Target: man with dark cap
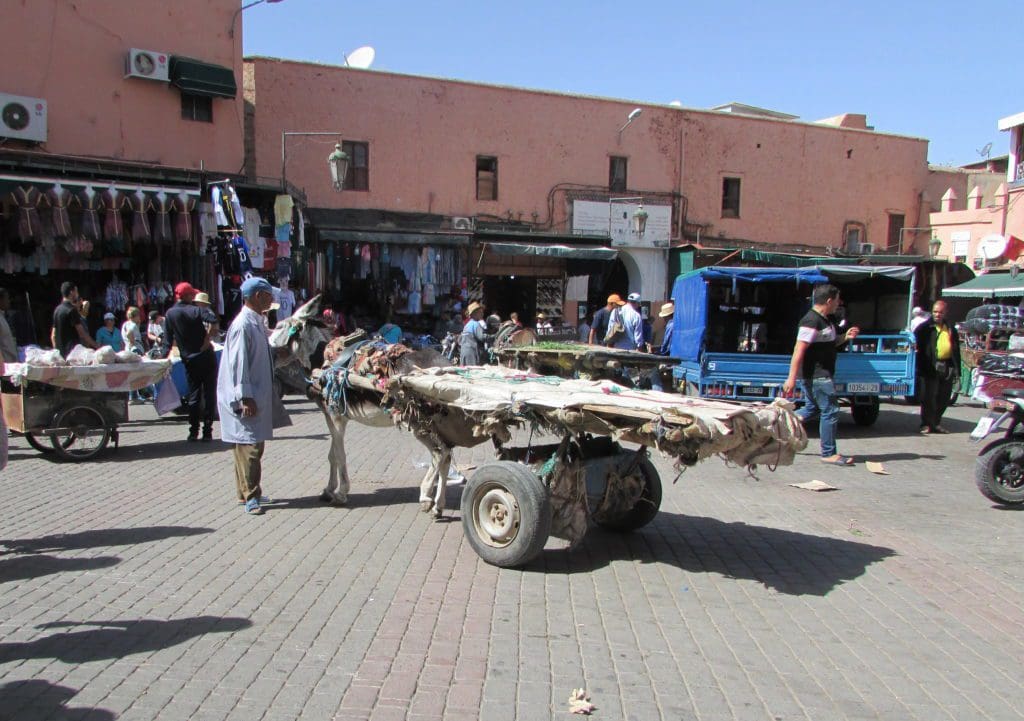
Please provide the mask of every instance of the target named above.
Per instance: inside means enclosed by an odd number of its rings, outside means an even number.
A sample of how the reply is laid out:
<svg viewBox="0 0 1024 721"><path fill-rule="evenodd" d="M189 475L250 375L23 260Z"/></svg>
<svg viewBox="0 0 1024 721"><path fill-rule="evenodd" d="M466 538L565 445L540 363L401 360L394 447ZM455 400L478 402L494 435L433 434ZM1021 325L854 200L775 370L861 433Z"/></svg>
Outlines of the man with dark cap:
<svg viewBox="0 0 1024 721"><path fill-rule="evenodd" d="M175 295L179 302L166 312L164 346L169 351L172 346L177 345L181 359L184 365L189 388L184 404L188 410L189 422L188 442L198 441L200 418L203 423L202 441L208 442L212 440L212 429L216 399L217 363L210 332L216 332L216 326L208 326L209 312L193 302L198 291L187 282L181 282L175 288Z"/></svg>
<svg viewBox="0 0 1024 721"><path fill-rule="evenodd" d="M273 438L273 362L263 315L274 301L273 289L269 282L260 277L251 277L242 283L243 308L229 326L217 380L217 396L222 441L233 444L237 496L248 515L262 515L261 500L268 501L262 496L261 479L261 461L266 441Z"/></svg>

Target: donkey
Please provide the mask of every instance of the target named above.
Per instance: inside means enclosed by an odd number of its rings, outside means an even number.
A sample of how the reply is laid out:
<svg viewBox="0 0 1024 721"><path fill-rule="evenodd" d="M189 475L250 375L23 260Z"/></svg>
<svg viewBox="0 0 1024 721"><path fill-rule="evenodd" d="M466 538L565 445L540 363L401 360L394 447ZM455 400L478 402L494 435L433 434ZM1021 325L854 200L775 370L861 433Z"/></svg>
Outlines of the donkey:
<svg viewBox="0 0 1024 721"><path fill-rule="evenodd" d="M344 441L345 430L349 421L377 428L393 427L394 423L389 412L380 406L382 394L360 388L350 387L345 390L346 402L344 411L332 409L320 393L313 391L309 393L323 413L332 439L328 457L330 469L327 483L320 497L321 501L338 506L347 505L350 487ZM307 377L312 371L317 359L323 357L323 349L332 336L318 316L320 297L316 296L295 311L292 316L279 322L268 340L275 351L275 371L280 376L290 366L300 365ZM451 462L451 447L427 429L414 430L414 435L431 453L431 463L420 486L420 505L424 512L433 511L434 518L439 518L444 510L446 485ZM418 367L443 367L451 364L439 352L427 350L410 353L399 359L395 373L407 373Z"/></svg>

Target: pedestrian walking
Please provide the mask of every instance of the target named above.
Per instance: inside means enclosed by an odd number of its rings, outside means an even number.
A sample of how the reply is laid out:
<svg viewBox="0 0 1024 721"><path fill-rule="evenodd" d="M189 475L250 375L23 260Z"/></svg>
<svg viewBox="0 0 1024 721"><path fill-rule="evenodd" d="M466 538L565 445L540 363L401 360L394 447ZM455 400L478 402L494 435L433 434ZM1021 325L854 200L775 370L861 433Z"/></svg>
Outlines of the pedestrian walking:
<svg viewBox="0 0 1024 721"><path fill-rule="evenodd" d="M96 341L99 346L109 346L116 352L123 350L124 345L120 329L116 327L116 316L111 312L106 312L103 317L103 325L97 330L96 337Z"/></svg>
<svg viewBox="0 0 1024 721"><path fill-rule="evenodd" d="M947 303L940 300L934 303L930 319L923 322L915 329L917 374L921 412L920 433L927 435L931 433L944 434L949 433L941 424L942 418L949 404L953 388L959 383L961 359L959 335L955 327L946 322Z"/></svg>
<svg viewBox="0 0 1024 721"><path fill-rule="evenodd" d="M141 312L138 307L132 306L126 310L126 320L122 325L120 331L124 347L141 357L145 355L145 346L140 325L141 317ZM145 403L139 390L131 390L129 394L129 403L135 405Z"/></svg>
<svg viewBox="0 0 1024 721"><path fill-rule="evenodd" d="M463 328L460 338L460 366L474 366L483 364L484 345L486 340L485 327L482 321L484 310L482 305L477 302L471 302L468 307L469 318Z"/></svg>
<svg viewBox="0 0 1024 721"><path fill-rule="evenodd" d="M252 277L242 283L243 308L229 326L217 379L217 399L221 422L220 427L222 441L233 444L233 453L237 495L247 514L258 515L262 513L261 500L266 501L262 494L262 459L266 441L273 438L273 362L263 315L274 301L273 288L264 278Z"/></svg>
<svg viewBox="0 0 1024 721"><path fill-rule="evenodd" d="M806 423L818 412L821 453L821 461L833 465L846 466L854 464L854 459L838 453L836 438L839 407L834 382L835 368L838 348L859 335L859 328L853 326L841 334L832 318L840 305L840 291L834 285L818 285L812 291L812 307L800 321L788 377L783 386L784 393L791 394L795 389L798 377L802 379L805 404L796 414Z"/></svg>
<svg viewBox="0 0 1024 721"><path fill-rule="evenodd" d="M189 424L189 433L186 439L191 442L199 440L200 419L203 425L202 440L206 442L212 441L212 429L217 398L217 362L211 339L211 328L206 325L206 312L193 302L198 291L187 282L181 282L174 288L178 302L166 313L164 346L168 351L176 345L185 368L188 385L188 392L183 404L188 408Z"/></svg>
<svg viewBox="0 0 1024 721"><path fill-rule="evenodd" d="M588 339L589 344L595 344L604 345L607 333L610 314L614 309L623 304L621 297L617 294L609 295L605 306L597 310L594 314L590 333Z"/></svg>
<svg viewBox="0 0 1024 721"><path fill-rule="evenodd" d="M55 310L53 316L53 330L50 338L54 347L58 349L65 358L75 346L80 344L92 349L99 348L98 344L91 338L86 328L81 310L79 293L76 284L66 280L61 286L62 301Z"/></svg>
<svg viewBox="0 0 1024 721"><path fill-rule="evenodd" d="M611 311L606 339L607 344L616 349L633 350L644 349L643 324L642 317L638 309L640 298L639 293L629 293L628 302L620 305Z"/></svg>

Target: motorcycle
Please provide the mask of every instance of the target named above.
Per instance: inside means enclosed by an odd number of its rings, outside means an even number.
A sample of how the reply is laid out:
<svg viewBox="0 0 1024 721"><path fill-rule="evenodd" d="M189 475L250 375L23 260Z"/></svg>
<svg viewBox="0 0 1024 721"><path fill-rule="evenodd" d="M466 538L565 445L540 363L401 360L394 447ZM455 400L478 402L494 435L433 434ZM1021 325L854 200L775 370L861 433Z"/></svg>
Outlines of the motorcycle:
<svg viewBox="0 0 1024 721"><path fill-rule="evenodd" d="M976 460L975 479L979 491L987 498L997 503L1007 505L1018 505L1024 503L1024 390L1014 389L1003 392L1001 399L994 401L988 414L980 419L977 425L970 435L972 441L979 442L992 435L1002 433L1002 437L990 443L981 449Z"/></svg>

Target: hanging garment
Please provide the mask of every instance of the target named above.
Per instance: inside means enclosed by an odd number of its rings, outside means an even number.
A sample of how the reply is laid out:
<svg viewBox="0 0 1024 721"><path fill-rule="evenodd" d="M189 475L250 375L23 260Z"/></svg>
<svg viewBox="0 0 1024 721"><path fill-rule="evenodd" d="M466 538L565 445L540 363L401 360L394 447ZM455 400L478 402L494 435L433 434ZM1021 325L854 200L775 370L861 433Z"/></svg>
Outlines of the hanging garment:
<svg viewBox="0 0 1024 721"><path fill-rule="evenodd" d="M276 196L274 205L275 221L275 225L281 225L286 223L290 225L293 218L293 212L294 202L290 195L284 194Z"/></svg>
<svg viewBox="0 0 1024 721"><path fill-rule="evenodd" d="M68 238L72 236L71 223L68 208L73 196L71 191L58 184L47 192L47 198L51 208L53 235L57 238Z"/></svg>
<svg viewBox="0 0 1024 721"><path fill-rule="evenodd" d="M26 187L19 186L13 190L11 196L17 208L18 226L18 233L23 243L27 243L37 237L41 231L41 223L38 211L42 196L39 190L32 186Z"/></svg>
<svg viewBox="0 0 1024 721"><path fill-rule="evenodd" d="M125 196L116 190L105 190L102 195L102 203L105 210L103 229L104 239L110 242L115 249L120 249L123 238L123 223L121 215L121 210L127 202Z"/></svg>
<svg viewBox="0 0 1024 721"><path fill-rule="evenodd" d="M276 254L278 258L291 258L291 243L286 241L278 241L277 246L277 254Z"/></svg>
<svg viewBox="0 0 1024 721"><path fill-rule="evenodd" d="M234 252L238 259L238 264L239 272L245 277L251 276L253 268L250 260L248 244L242 235L235 235L231 241L233 246Z"/></svg>
<svg viewBox="0 0 1024 721"><path fill-rule="evenodd" d="M166 193L162 191L157 193L151 205L156 214L153 226L153 240L157 243L163 245L171 245L174 239L172 233L170 218L170 213L174 204L174 199Z"/></svg>
<svg viewBox="0 0 1024 721"><path fill-rule="evenodd" d="M233 223L233 227L241 231L244 229L245 215L237 194L235 190L232 186L228 185L224 191L228 200L227 207L230 219Z"/></svg>
<svg viewBox="0 0 1024 721"><path fill-rule="evenodd" d="M276 226L275 229L275 237L278 242L289 242L291 235L291 223L284 223Z"/></svg>
<svg viewBox="0 0 1024 721"><path fill-rule="evenodd" d="M132 214L131 237L133 241L142 242L150 242L152 238L147 212L152 208L152 204L148 196L140 190L127 196L127 202L134 213Z"/></svg>
<svg viewBox="0 0 1024 721"><path fill-rule="evenodd" d="M215 219L217 227L232 227L223 205L224 200L222 190L219 186L213 186L211 193L211 200Z"/></svg>
<svg viewBox="0 0 1024 721"><path fill-rule="evenodd" d="M242 226L244 235L247 241L251 246L256 238L260 238L260 227L261 221L259 211L254 208L243 208L242 211L244 216L244 220Z"/></svg>
<svg viewBox="0 0 1024 721"><path fill-rule="evenodd" d="M174 229L177 242L184 245L194 243L193 234L192 212L196 209L197 201L194 197L184 193L179 193L173 200L173 207L176 212Z"/></svg>
<svg viewBox="0 0 1024 721"><path fill-rule="evenodd" d="M101 237L101 225L99 211L104 208L102 196L89 186L79 193L78 200L82 208L81 236L90 241L99 241Z"/></svg>
<svg viewBox="0 0 1024 721"><path fill-rule="evenodd" d="M216 238L218 233L215 207L212 203L204 202L198 203L199 224L202 240L208 241L213 238Z"/></svg>

